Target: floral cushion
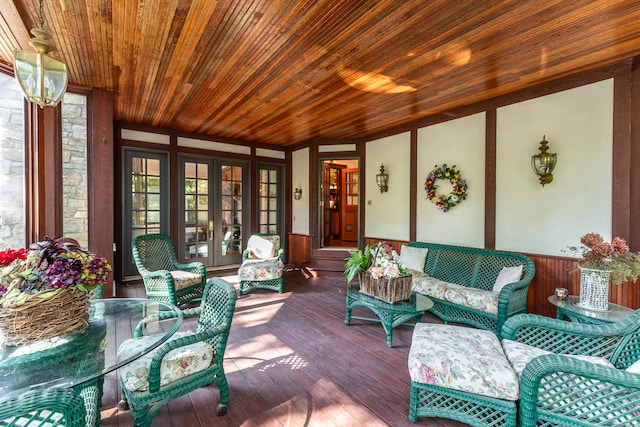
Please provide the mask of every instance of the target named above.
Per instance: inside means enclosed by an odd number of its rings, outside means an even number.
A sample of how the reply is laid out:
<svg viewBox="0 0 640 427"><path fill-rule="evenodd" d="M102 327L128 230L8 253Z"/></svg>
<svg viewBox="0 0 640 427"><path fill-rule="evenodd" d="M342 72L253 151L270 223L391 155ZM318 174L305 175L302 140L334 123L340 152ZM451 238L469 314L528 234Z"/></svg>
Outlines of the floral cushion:
<svg viewBox="0 0 640 427"><path fill-rule="evenodd" d="M213 358L213 348L205 342L198 342L187 346L178 348L169 352L162 361L160 371L160 384L163 386L207 368L211 365ZM147 391L149 382L149 367L156 350L155 350L119 369L124 386L131 391ZM138 339L131 339L124 342L118 350L118 360L126 359L138 351L140 347L145 347L144 342L151 339L156 341L157 337L143 337ZM190 332L178 332L169 339L173 340L191 334Z"/></svg>
<svg viewBox="0 0 640 427"><path fill-rule="evenodd" d="M512 340L504 339L502 342L503 349L506 356L518 377L520 377L527 363L540 355L549 354L553 354L552 352ZM572 357L593 363L609 367L614 367L608 360L602 357L578 355L569 355Z"/></svg>
<svg viewBox="0 0 640 427"><path fill-rule="evenodd" d="M519 386L518 379L507 359L495 334L489 331L458 326L435 324L419 323L415 326L408 361L411 380L490 397L514 401L519 398Z"/></svg>
<svg viewBox="0 0 640 427"><path fill-rule="evenodd" d="M414 274L412 280L412 290L430 297L436 298L456 304L485 312L491 314L497 314L499 293L475 288L471 288L456 284L446 282L429 276L425 274Z"/></svg>
<svg viewBox="0 0 640 427"><path fill-rule="evenodd" d="M259 259L246 259L238 270L238 279L242 281L267 280L276 279L282 277L284 266L283 262L277 257L265 260Z"/></svg>
<svg viewBox="0 0 640 427"><path fill-rule="evenodd" d="M431 277L423 273L419 274L412 272L412 291L436 298L443 299L448 283L444 281Z"/></svg>
<svg viewBox="0 0 640 427"><path fill-rule="evenodd" d="M200 274L194 273L178 270L170 272L174 280L176 290L180 290L192 286L200 284L202 281L202 277Z"/></svg>

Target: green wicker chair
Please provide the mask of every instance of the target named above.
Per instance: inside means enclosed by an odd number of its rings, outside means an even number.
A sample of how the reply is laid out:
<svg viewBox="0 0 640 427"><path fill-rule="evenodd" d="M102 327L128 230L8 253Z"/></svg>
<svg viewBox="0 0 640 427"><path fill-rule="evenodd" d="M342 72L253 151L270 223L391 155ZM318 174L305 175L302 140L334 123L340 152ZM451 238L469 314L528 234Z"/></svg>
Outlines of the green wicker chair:
<svg viewBox="0 0 640 427"><path fill-rule="evenodd" d="M20 393L11 394L0 399L0 426L53 426L84 427L86 413L83 399L71 389L55 388L30 390Z"/></svg>
<svg viewBox="0 0 640 427"><path fill-rule="evenodd" d="M178 332L172 338L150 353L120 369L120 384L123 394L123 401L117 406L122 410L130 407L135 426L149 426L160 408L170 401L199 388L211 384L217 385L220 392L220 402L216 409L218 415L226 415L229 398L229 391L223 365L223 360L236 302L236 294L233 286L221 278L212 278L207 281L201 305L195 308L183 310L185 316L199 315L195 332ZM133 339L122 344L118 351L119 355L136 350L136 339L146 339L140 335L144 325L138 325ZM208 357L196 356L192 350L194 346L212 350ZM188 372L188 366L195 366L199 361L202 370Z"/></svg>
<svg viewBox="0 0 640 427"><path fill-rule="evenodd" d="M132 243L132 252L137 269L142 277L148 299L168 302L180 307L184 304L199 300L202 296L206 280L206 271L204 265L198 261L184 264L178 262L173 245L169 237L163 234L148 234L135 237Z"/></svg>
<svg viewBox="0 0 640 427"><path fill-rule="evenodd" d="M520 379L520 394L519 415L521 426L611 426L615 425L640 426L640 373L631 373L624 370L640 359L640 309L629 317L616 323L596 326L563 321L529 314L515 316L507 320L502 331L503 338L521 342L556 353L536 357L525 366ZM566 354L606 358L615 368L608 367L566 355Z"/></svg>
<svg viewBox="0 0 640 427"><path fill-rule="evenodd" d="M247 248L243 252L242 259L242 263L238 271L239 289L240 296L248 290L259 288L274 290L282 294L283 288L284 252L280 244L280 236L276 234L259 234L251 236L247 244Z"/></svg>

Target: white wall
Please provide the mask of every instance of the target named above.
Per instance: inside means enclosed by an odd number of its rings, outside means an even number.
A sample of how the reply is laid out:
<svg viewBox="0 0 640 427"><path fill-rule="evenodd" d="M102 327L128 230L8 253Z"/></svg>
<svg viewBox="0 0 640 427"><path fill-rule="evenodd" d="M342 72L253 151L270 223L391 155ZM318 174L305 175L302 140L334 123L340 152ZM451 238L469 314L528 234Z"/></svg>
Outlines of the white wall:
<svg viewBox="0 0 640 427"><path fill-rule="evenodd" d="M416 240L479 247L484 247L484 209L485 185L485 112L423 128L418 130L418 183L416 217ZM459 204L445 213L426 197L424 186L427 175L436 165L440 166L445 163L451 167L455 165L468 184L468 197ZM451 192L451 184L444 180L437 180L438 194ZM395 151L387 154L394 155Z"/></svg>
<svg viewBox="0 0 640 427"><path fill-rule="evenodd" d="M364 184L366 188L366 200L361 201L365 204L365 236L370 237L397 240L409 240L409 225L410 148L410 132L368 142L366 146L366 177L364 177ZM385 171L389 174L388 192L381 193L376 182L376 175L380 172L380 164L384 164Z"/></svg>
<svg viewBox="0 0 640 427"><path fill-rule="evenodd" d="M588 232L597 232L609 239L611 234L613 89L612 79L500 108L497 112L496 239L496 249L551 255L565 255L562 251L568 246L578 246L580 237ZM544 135L549 143L549 152L556 152L558 157L552 183L542 186L531 168L531 156L539 152L538 147Z"/></svg>
<svg viewBox="0 0 640 427"><path fill-rule="evenodd" d="M292 152L292 190L297 187L302 189L302 196L300 200L296 200L292 198L292 233L296 234L309 235L310 231L309 217L310 213L310 198L312 195L309 186L310 181L309 176L309 164L310 148L306 148Z"/></svg>

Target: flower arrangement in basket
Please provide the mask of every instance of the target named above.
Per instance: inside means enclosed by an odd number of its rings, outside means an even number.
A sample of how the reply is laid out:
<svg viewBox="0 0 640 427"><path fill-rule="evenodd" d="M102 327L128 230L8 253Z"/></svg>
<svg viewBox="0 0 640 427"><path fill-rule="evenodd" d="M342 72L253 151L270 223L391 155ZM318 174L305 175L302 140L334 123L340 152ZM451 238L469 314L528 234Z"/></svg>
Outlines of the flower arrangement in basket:
<svg viewBox="0 0 640 427"><path fill-rule="evenodd" d="M606 242L601 235L594 233L588 233L580 239L581 247L569 247L566 252L571 255L576 255L581 258L573 264L573 269L580 269L578 268L597 270L610 271L610 280L612 284L617 285L631 281L637 280L640 275L640 253L635 252L631 252L625 240L619 237L614 237L611 242Z"/></svg>
<svg viewBox="0 0 640 427"><path fill-rule="evenodd" d="M47 236L42 242L34 243L27 249L7 249L0 252L0 331L4 336L4 343L11 345L26 344L79 330L88 325L89 293L99 286L104 285L111 270L110 266L104 257L92 254L82 249L76 240L69 238L51 238Z"/></svg>
<svg viewBox="0 0 640 427"><path fill-rule="evenodd" d="M363 251L357 250L349 250L350 257L346 259L344 275L346 281L350 282L358 275L360 282L360 292L391 303L407 300L411 297L411 276L399 260L399 256L390 244L383 242L379 242L374 247L366 246Z"/></svg>

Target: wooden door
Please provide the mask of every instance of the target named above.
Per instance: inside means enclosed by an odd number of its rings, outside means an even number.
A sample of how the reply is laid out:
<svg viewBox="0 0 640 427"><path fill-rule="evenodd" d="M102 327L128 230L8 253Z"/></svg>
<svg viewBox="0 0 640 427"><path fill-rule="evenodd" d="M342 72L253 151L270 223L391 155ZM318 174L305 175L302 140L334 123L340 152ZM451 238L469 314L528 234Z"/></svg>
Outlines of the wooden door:
<svg viewBox="0 0 640 427"><path fill-rule="evenodd" d="M321 234L322 238L321 243L322 247L330 245L330 179L330 165L326 162L322 162L322 186L320 206L322 218L321 219L321 227L322 225Z"/></svg>
<svg viewBox="0 0 640 427"><path fill-rule="evenodd" d="M357 167L342 170L342 192L343 196L342 217L342 240L349 241L358 241L359 199L359 176Z"/></svg>

